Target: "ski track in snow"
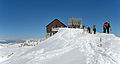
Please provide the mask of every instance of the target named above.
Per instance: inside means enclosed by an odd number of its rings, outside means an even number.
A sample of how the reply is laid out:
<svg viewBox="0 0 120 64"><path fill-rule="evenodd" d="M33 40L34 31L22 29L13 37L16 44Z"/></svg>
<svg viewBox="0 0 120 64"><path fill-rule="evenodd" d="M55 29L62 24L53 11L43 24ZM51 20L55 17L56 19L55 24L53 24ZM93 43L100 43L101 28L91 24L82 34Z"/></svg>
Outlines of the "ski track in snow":
<svg viewBox="0 0 120 64"><path fill-rule="evenodd" d="M0 64L120 64L120 38L115 36L116 35L110 34L106 34L102 33L96 34L89 34L85 32L84 33L82 29L75 29L65 28L61 28L56 34L34 47L24 47L18 48L18 47L14 45L6 47L1 46L0 48L0 52L3 52L1 53L0 54ZM8 58L5 56L12 53L14 54L12 55ZM100 42L100 37L103 40ZM100 43L103 45L100 47ZM8 53L6 52L9 51L11 51ZM7 51L5 51L6 49ZM10 49L12 50L9 50Z"/></svg>

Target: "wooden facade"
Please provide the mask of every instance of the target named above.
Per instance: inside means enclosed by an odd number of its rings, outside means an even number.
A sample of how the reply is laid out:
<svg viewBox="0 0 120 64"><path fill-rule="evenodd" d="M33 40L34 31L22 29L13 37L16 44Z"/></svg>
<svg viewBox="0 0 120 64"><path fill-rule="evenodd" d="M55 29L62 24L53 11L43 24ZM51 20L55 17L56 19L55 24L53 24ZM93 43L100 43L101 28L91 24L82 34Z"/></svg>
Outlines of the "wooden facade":
<svg viewBox="0 0 120 64"><path fill-rule="evenodd" d="M60 29L58 28L63 28L68 27L66 25L61 22L57 19L54 20L46 26L46 38L48 38L56 33L58 33L56 32Z"/></svg>

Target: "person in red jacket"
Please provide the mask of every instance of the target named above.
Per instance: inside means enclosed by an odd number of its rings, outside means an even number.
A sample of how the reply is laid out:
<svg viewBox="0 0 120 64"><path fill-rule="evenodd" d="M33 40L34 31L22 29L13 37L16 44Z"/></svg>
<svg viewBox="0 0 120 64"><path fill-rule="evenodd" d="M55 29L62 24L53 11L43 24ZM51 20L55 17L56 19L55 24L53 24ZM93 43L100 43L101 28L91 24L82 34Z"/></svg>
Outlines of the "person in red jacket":
<svg viewBox="0 0 120 64"><path fill-rule="evenodd" d="M73 25L73 29L74 28L77 26Z"/></svg>
<svg viewBox="0 0 120 64"><path fill-rule="evenodd" d="M104 22L103 28L103 32L106 33L106 29L108 34L109 34L109 32L110 24L107 22L105 24Z"/></svg>

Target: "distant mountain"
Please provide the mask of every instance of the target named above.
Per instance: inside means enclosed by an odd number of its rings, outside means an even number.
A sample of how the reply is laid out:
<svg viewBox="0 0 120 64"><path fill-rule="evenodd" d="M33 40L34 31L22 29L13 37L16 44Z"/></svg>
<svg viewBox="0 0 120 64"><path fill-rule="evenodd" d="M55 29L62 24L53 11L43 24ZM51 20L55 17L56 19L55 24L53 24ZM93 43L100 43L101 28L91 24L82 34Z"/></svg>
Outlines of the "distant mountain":
<svg viewBox="0 0 120 64"><path fill-rule="evenodd" d="M0 41L0 43L6 44L9 43L16 43L16 41L12 41L8 40L10 41Z"/></svg>
<svg viewBox="0 0 120 64"><path fill-rule="evenodd" d="M5 40L0 40L0 43L7 43L7 41Z"/></svg>
<svg viewBox="0 0 120 64"><path fill-rule="evenodd" d="M0 43L6 44L11 43L22 43L26 41L23 40L0 40Z"/></svg>
<svg viewBox="0 0 120 64"><path fill-rule="evenodd" d="M8 42L5 40L0 40L0 42Z"/></svg>

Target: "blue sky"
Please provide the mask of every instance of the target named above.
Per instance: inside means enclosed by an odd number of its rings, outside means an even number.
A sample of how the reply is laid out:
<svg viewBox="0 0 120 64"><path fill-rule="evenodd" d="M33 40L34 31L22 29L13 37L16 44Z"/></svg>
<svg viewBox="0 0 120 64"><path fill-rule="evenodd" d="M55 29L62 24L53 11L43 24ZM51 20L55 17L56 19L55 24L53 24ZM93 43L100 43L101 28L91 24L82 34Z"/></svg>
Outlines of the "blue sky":
<svg viewBox="0 0 120 64"><path fill-rule="evenodd" d="M0 0L0 39L20 39L37 38L41 38L45 37L46 30L45 26L49 23L56 18L57 18L62 22L67 25L68 25L68 18L82 18L82 21L84 25L88 25L91 24L91 28L93 23L97 25L97 31L102 32L102 25L106 20L106 16L111 16L111 23L112 29L111 33L113 33L119 36L120 36L120 18L119 20L120 14L120 1L118 0Z"/></svg>

